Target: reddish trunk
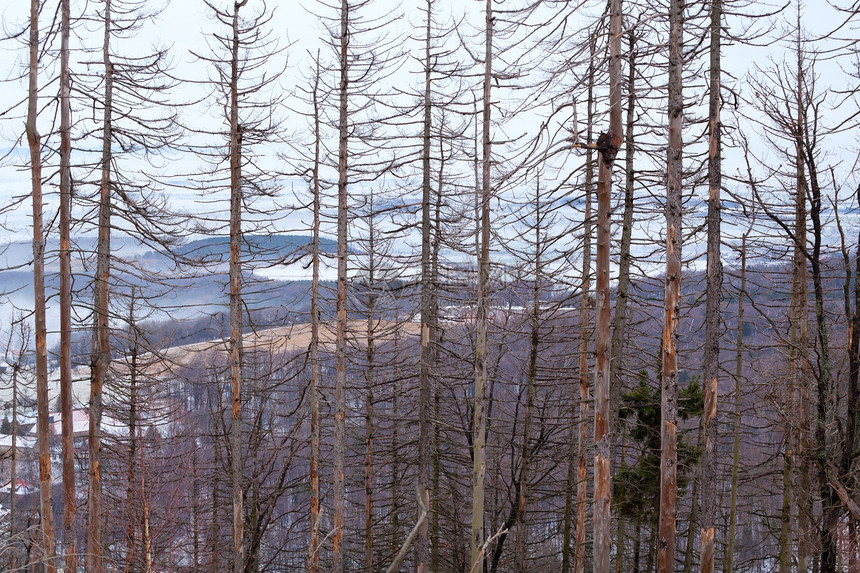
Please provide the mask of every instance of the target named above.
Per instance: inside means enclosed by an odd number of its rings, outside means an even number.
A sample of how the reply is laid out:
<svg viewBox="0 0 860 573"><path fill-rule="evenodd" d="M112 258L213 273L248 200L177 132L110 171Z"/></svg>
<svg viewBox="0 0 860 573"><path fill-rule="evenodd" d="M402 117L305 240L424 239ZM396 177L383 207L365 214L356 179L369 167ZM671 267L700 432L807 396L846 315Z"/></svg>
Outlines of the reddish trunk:
<svg viewBox="0 0 860 573"><path fill-rule="evenodd" d="M600 150L597 201L596 286L597 310L595 337L596 363L594 430L595 453L594 518L594 572L599 573L610 573L611 531L611 452L609 418L610 376L609 367L611 316L609 276L610 268L610 223L613 162L622 142L621 105L621 37L622 27L621 0L610 0L609 44L610 54L609 84L610 96L610 123L608 132L601 135L596 144Z"/></svg>
<svg viewBox="0 0 860 573"><path fill-rule="evenodd" d="M682 42L683 4L681 0L670 0L670 16L668 101L669 135L667 170L666 231L666 271L664 301L664 321L662 343L661 418L660 510L657 548L658 552L658 573L670 573L676 568L674 563L677 505L677 449L678 381L676 345L680 297L681 272L682 222L682 127L683 103L681 78L682 70Z"/></svg>
<svg viewBox="0 0 860 573"><path fill-rule="evenodd" d="M40 494L40 520L42 557L49 572L56 571L55 554L54 521L52 508L49 423L46 307L44 277L44 264L45 244L43 223L41 147L37 124L38 67L39 39L38 19L39 3L35 0L31 0L29 45L28 108L26 123L26 136L29 145L33 215L33 272L37 402L38 419L37 424Z"/></svg>

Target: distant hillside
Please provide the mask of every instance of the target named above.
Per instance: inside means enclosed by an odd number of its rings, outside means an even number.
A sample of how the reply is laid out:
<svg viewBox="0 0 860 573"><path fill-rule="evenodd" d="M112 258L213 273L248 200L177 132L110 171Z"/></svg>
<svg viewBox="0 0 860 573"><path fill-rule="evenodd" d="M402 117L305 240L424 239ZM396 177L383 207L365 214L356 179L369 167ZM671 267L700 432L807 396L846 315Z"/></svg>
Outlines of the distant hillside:
<svg viewBox="0 0 860 573"><path fill-rule="evenodd" d="M245 261L275 261L295 258L299 254L309 251L312 243L312 237L307 235L291 235L282 234L264 235L250 234L243 237L242 256ZM227 262L229 258L229 237L221 236L191 241L175 249L175 253L180 257L199 260L206 263L218 263ZM327 253L336 253L337 242L331 239L320 237L320 251ZM143 256L144 259L155 259L165 257L162 253L150 251Z"/></svg>

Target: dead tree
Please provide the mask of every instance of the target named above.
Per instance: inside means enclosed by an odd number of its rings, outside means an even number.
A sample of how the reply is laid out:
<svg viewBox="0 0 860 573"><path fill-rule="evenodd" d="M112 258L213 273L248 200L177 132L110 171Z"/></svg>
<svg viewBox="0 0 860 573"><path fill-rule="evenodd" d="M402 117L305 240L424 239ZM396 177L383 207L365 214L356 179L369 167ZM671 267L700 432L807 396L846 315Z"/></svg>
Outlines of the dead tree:
<svg viewBox="0 0 860 573"><path fill-rule="evenodd" d="M71 164L71 80L69 70L69 40L71 28L70 0L61 0L60 99L61 120L60 131L60 264L60 368L62 451L62 466L64 501L63 518L63 544L67 571L75 571L77 567L77 533L75 525L76 501L74 448L71 341L72 335L71 249L70 240L72 183Z"/></svg>
<svg viewBox="0 0 860 573"><path fill-rule="evenodd" d="M666 232L666 265L662 346L661 407L661 452L659 529L657 545L658 556L657 573L669 573L675 570L674 560L677 507L677 429L678 407L678 371L676 350L677 334L676 330L679 314L681 277L682 218L682 142L683 97L682 86L682 30L685 4L680 0L671 0L669 10L670 33L669 42L668 116L669 124L669 137L667 167Z"/></svg>
<svg viewBox="0 0 860 573"><path fill-rule="evenodd" d="M37 125L38 111L38 82L40 45L39 30L39 0L31 0L30 9L28 91L28 107L25 127L30 155L31 192L32 196L33 276L35 329L37 404L38 409L37 432L39 460L41 550L48 573L56 572L54 521L52 503L49 428L48 380L46 306L44 273L45 243L43 220L41 140Z"/></svg>
<svg viewBox="0 0 860 573"><path fill-rule="evenodd" d="M721 137L720 113L722 0L712 0L710 30L709 147L708 167L709 175L709 191L707 221L707 287L705 327L706 336L703 364L704 406L703 420L704 446L701 464L701 538L700 573L713 573L715 545L714 535L717 516L717 468L715 456L717 437L717 401L720 348L720 303L722 292L722 267L720 257L720 237L721 217L720 213L721 167ZM692 538L688 536L687 544L692 544Z"/></svg>
<svg viewBox="0 0 860 573"><path fill-rule="evenodd" d="M611 484L610 387L611 313L609 280L610 254L610 219L613 164L622 142L621 44L622 24L621 0L609 0L609 74L610 120L609 129L598 137L596 144L599 152L598 163L596 263L596 297L597 313L595 331L596 372L594 406L594 438L595 448L594 487L594 571L598 573L608 573L610 569L611 533Z"/></svg>

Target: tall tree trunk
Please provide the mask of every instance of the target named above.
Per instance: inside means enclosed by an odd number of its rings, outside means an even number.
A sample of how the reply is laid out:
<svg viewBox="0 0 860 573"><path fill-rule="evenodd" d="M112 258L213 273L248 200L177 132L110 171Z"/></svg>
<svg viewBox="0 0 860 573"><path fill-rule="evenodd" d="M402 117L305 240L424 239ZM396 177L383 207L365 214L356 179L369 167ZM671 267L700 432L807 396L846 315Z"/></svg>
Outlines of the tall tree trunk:
<svg viewBox="0 0 860 573"><path fill-rule="evenodd" d="M741 383L743 371L743 355L744 300L746 296L746 262L747 258L746 243L749 231L742 236L741 255L740 289L738 295L738 328L736 340L734 406L732 468L729 519L729 528L724 570L725 573L733 573L734 551L737 517L737 503L739 468L740 438L741 416Z"/></svg>
<svg viewBox="0 0 860 573"><path fill-rule="evenodd" d="M10 534L9 539L16 539L17 532L16 525L16 506L17 460L17 436L18 432L17 411L17 393L18 378L21 366L21 355L19 355L19 359L14 363L12 372L11 385L12 394L11 398L12 416L11 441L10 470L9 528ZM17 551L13 551L12 556L12 561L13 569L17 564ZM22 345L25 344L22 330Z"/></svg>
<svg viewBox="0 0 860 573"><path fill-rule="evenodd" d="M635 519L635 541L633 559L633 567L632 569L633 573L640 573L640 559L641 537L641 519L637 516Z"/></svg>
<svg viewBox="0 0 860 573"><path fill-rule="evenodd" d="M699 494L704 477L702 474L704 469L700 467L694 472L692 484L691 506L686 534L686 542L684 554L683 569L683 573L690 573L692 568L696 534L695 527L700 520L699 513L700 509ZM697 434L697 448L702 451L705 437L704 430L704 420L699 425Z"/></svg>
<svg viewBox="0 0 860 573"><path fill-rule="evenodd" d="M373 390L375 383L375 325L376 304L375 281L376 253L375 238L376 230L374 221L373 190L369 196L368 250L368 278L366 334L366 369L365 373L366 391L365 418L365 471L364 475L365 499L365 552L364 561L365 573L373 573L373 487L374 423L374 394Z"/></svg>
<svg viewBox="0 0 860 573"><path fill-rule="evenodd" d="M646 566L645 571L650 572L654 570L655 552L657 549L657 538L658 530L652 527L651 527L648 546L648 553L646 559Z"/></svg>
<svg viewBox="0 0 860 573"><path fill-rule="evenodd" d="M542 269L541 254L543 247L541 235L542 214L540 196L540 181L539 176L536 185L535 214L535 276L533 288L529 359L526 376L526 400L524 416L522 454L519 482L520 484L516 523L517 527L515 556L515 568L518 573L527 573L527 559L528 537L526 516L528 497L531 493L528 487L531 458L531 430L534 404L535 398L540 335L540 299L542 284Z"/></svg>
<svg viewBox="0 0 860 573"><path fill-rule="evenodd" d="M346 451L345 422L346 398L345 390L346 382L347 277L348 205L348 146L350 127L348 123L349 67L349 5L347 0L342 0L340 18L339 89L338 126L339 136L338 155L337 246L337 265L336 334L335 361L336 365L335 384L334 476L333 493L334 513L332 539L332 573L343 573L344 561L341 545L343 537L345 492L344 474Z"/></svg>
<svg viewBox="0 0 860 573"><path fill-rule="evenodd" d="M430 343L434 337L432 319L432 300L431 221L431 139L432 117L431 82L432 65L431 54L431 29L433 9L433 0L426 0L426 15L424 69L422 175L421 263L421 299L420 303L421 337L418 413L419 423L418 456L418 488L422 496L424 490L428 490L431 479L431 459L433 455L431 440L434 425L431 415L431 393L434 350ZM420 525L416 542L416 572L422 573L429 562L430 541L428 520L423 520ZM419 506L418 513L422 512Z"/></svg>
<svg viewBox="0 0 860 573"><path fill-rule="evenodd" d="M819 490L822 507L822 516L820 533L822 540L821 573L835 573L837 567L838 535L841 507L835 492L826 478L829 464L836 464L835 453L832 442L834 407L834 386L825 303L824 280L821 259L823 241L822 212L822 191L819 179L816 150L817 142L817 109L808 100L801 32L801 11L798 5L797 16L797 91L796 96L798 108L797 124L793 134L796 143L798 184L798 204L801 195L810 199L809 220L803 219L804 236L795 235L795 245L801 249L811 269L815 308L816 337L818 342L818 360L819 370L815 381L817 394L815 427L814 431L815 449L815 460L819 476ZM806 243L805 230L808 223L812 224L812 247L811 252ZM811 109L814 117L807 115Z"/></svg>
<svg viewBox="0 0 860 573"><path fill-rule="evenodd" d="M242 149L243 129L239 117L239 89L238 85L240 40L239 35L239 11L248 1L243 0L234 4L232 23L230 92L230 244L229 271L230 295L229 299L230 333L231 422L230 431L232 499L233 573L242 573L245 565L243 486L244 463L242 449L242 430L243 340L242 336L243 322L241 249L243 240L242 221L243 196L242 181Z"/></svg>
<svg viewBox="0 0 860 573"><path fill-rule="evenodd" d="M221 447L219 442L216 438L213 442L213 469L211 497L209 543L210 567L210 573L219 573L219 569L218 550L220 546L220 526L218 522L218 511L220 507L219 482L220 473L218 469L221 465L222 461L221 456Z"/></svg>
<svg viewBox="0 0 860 573"><path fill-rule="evenodd" d="M585 192L583 230L582 272L580 300L580 325L578 359L579 395L579 434L577 446L576 499L576 515L574 569L575 573L583 573L585 564L587 496L587 464L586 453L589 430L588 426L590 397L589 376L589 356L588 351L591 327L591 270L593 225L592 220L592 203L594 163L592 150L588 149L586 153ZM590 57L587 107L588 139L592 138L593 106L593 90L595 67L593 63L595 58L596 40L590 42Z"/></svg>
<svg viewBox="0 0 860 573"><path fill-rule="evenodd" d="M307 573L319 573L319 538L320 504L319 473L320 451L319 389L319 278L320 256L320 216L321 204L319 174L320 156L320 125L319 92L320 71L318 50L317 54L313 93L314 152L312 180L313 200L311 311L310 374L310 425L311 452L309 468L310 490L310 537L308 553Z"/></svg>
<svg viewBox="0 0 860 573"><path fill-rule="evenodd" d="M722 0L711 0L710 42L709 141L708 173L709 177L709 192L707 222L707 284L705 328L705 342L703 362L704 406L702 423L704 434L704 445L701 463L701 540L700 573L714 573L715 529L717 514L717 466L716 461L718 384L720 365L720 303L722 295L722 269L720 253L721 228L720 193L722 183L721 170L721 133L720 110L721 64L721 36Z"/></svg>
<svg viewBox="0 0 860 573"><path fill-rule="evenodd" d="M840 472L836 479L847 479L846 487L855 488L858 477L851 472L857 446L856 431L860 414L857 410L860 372L860 282L856 281L860 274L860 259L855 260L856 277L852 269L851 258L838 209L833 214L840 237L845 276L843 283L843 305L848 331L848 380L846 417L845 422L844 440L838 466ZM858 570L858 552L856 530L858 519L855 515L848 514L848 536L845 542L847 546L846 552L849 572ZM840 200L833 170L830 174L834 177L833 186L834 192L833 205ZM852 282L854 289L854 301L852 306ZM855 196L860 199L860 185ZM860 241L856 249L860 255Z"/></svg>
<svg viewBox="0 0 860 573"><path fill-rule="evenodd" d="M197 435L192 438L194 441L191 454L192 475L191 502L192 545L192 566L191 571L194 573L200 573L200 529L199 531L200 517L199 500L201 500L198 476L199 467L197 441Z"/></svg>
<svg viewBox="0 0 860 573"><path fill-rule="evenodd" d="M475 384L473 418L473 463L472 486L471 573L483 573L485 535L484 522L484 480L486 467L485 438L487 421L484 400L484 389L487 379L489 289L490 241L490 202L492 194L491 175L491 104L493 17L492 0L485 0L485 50L482 109L481 191L480 202L480 248L478 260L477 326L475 350Z"/></svg>
<svg viewBox="0 0 860 573"><path fill-rule="evenodd" d="M69 56L70 22L70 0L61 0L60 103L61 118L60 133L60 296L60 387L64 508L63 539L66 571L75 571L77 567L76 531L75 524L76 498L74 457L73 412L71 344L72 327L71 312L72 303L71 286L71 252L70 241L72 181L71 174L71 118Z"/></svg>
<svg viewBox="0 0 860 573"><path fill-rule="evenodd" d="M570 430L567 457L567 476L565 484L565 502L562 531L562 564L561 573L569 573L571 569L576 563L576 553L571 551L571 542L576 532L572 530L574 513L574 507L577 501L574 496L574 491L578 489L577 485L579 453L577 448L580 440L574 439L577 418L576 414L577 404L581 399L577 400L575 394L571 391L569 420ZM580 417L582 412L582 407L580 403ZM580 425L585 421L579 420ZM586 426L586 435L588 430Z"/></svg>
<svg viewBox="0 0 860 573"><path fill-rule="evenodd" d="M849 486L856 492L860 486L860 478L854 473L852 464L860 455L860 440L857 435L860 424L860 360L860 231L858 231L858 240L855 258L854 287L854 307L850 318L849 347L849 382L847 406L848 418L846 425L846 439L841 464L841 474L849 477ZM849 562L849 570L860 570L860 523L856 517L849 520ZM860 200L860 186L858 186L856 199ZM845 288L851 288L847 283Z"/></svg>
<svg viewBox="0 0 860 573"><path fill-rule="evenodd" d="M635 89L636 63L635 43L636 41L635 28L630 28L628 35L628 50L627 105L625 123L625 183L619 261L619 270L612 330L610 370L610 397L611 427L615 429L613 436L621 435L619 412L623 383L621 374L624 358L624 345L627 332L627 309L629 296L634 199L635 183L634 160L634 132L636 97ZM625 555L624 521L619 514L616 562L616 573L625 573L624 563ZM615 460L618 439L614 437L612 459Z"/></svg>
<svg viewBox="0 0 860 573"><path fill-rule="evenodd" d="M112 140L113 85L114 67L110 57L110 39L112 31L112 15L111 0L105 0L104 11L104 39L102 49L104 73L104 110L102 132L101 172L98 226L95 314L95 326L91 374L89 414L89 480L87 526L87 573L103 573L103 558L102 491L100 457L101 451L101 422L103 405L102 392L111 358L109 321L110 303L110 284L111 262L110 258L111 214Z"/></svg>
<svg viewBox="0 0 860 573"><path fill-rule="evenodd" d="M806 261L802 252L796 245L795 250L789 325L789 377L785 394L784 437L783 479L782 504L780 518L780 529L778 545L779 573L787 573L791 571L793 550L792 527L792 514L796 496L794 485L795 460L796 449L802 440L799 430L794 427L795 416L800 415L800 404L797 399L798 387L802 383L802 368L800 364L800 323L802 319L799 313L803 309L805 321L806 305L799 300L801 295L798 280L806 281L805 273L799 273L798 265L805 267ZM799 539L799 544L804 542ZM806 224L805 219L802 224Z"/></svg>
<svg viewBox="0 0 860 573"><path fill-rule="evenodd" d="M45 241L43 223L41 144L37 127L38 105L39 30L38 25L39 1L31 0L29 46L28 93L28 109L26 123L26 134L30 155L31 186L33 213L33 275L36 357L37 409L38 413L37 428L39 467L41 549L46 568L50 572L56 571L54 524L51 490L51 481L49 421L48 372L46 340L47 336L44 273Z"/></svg>
<svg viewBox="0 0 860 573"><path fill-rule="evenodd" d="M140 454L141 480L140 484L141 492L142 516L142 538L143 560L143 573L152 573L152 540L150 522L150 504L151 502L146 489L146 467L142 442L142 434L137 437L141 443Z"/></svg>
<svg viewBox="0 0 860 573"><path fill-rule="evenodd" d="M596 289L597 313L595 335L596 364L594 431L595 454L594 471L594 573L610 573L611 533L611 440L609 423L610 419L610 338L611 316L609 275L610 269L610 224L612 177L612 167L618 150L622 143L621 45L622 23L621 0L609 0L609 57L610 124L608 132L601 135L596 143L600 151L597 196Z"/></svg>
<svg viewBox="0 0 860 573"><path fill-rule="evenodd" d="M440 127L440 161L438 175L438 186L436 194L434 207L433 236L431 260L430 299L430 345L433 353L430 373L434 386L433 420L439 420L441 409L441 389L433 367L438 363L438 335L439 331L438 314L438 295L439 255L441 247L441 210L443 195L443 180L445 161L442 132ZM433 463L430 534L431 549L430 564L430 572L439 572L440 518L440 505L439 494L441 467L441 436L440 425L433 423Z"/></svg>
<svg viewBox="0 0 860 573"><path fill-rule="evenodd" d="M137 504L137 494L135 490L136 478L137 451L139 443L137 409L139 398L138 391L137 368L138 352L136 334L134 330L134 305L133 296L129 312L129 334L131 345L128 351L129 377L128 391L129 395L128 440L128 455L126 459L127 467L126 500L126 571L134 570L134 563L136 548L137 513L134 509Z"/></svg>
<svg viewBox="0 0 860 573"><path fill-rule="evenodd" d="M792 345L796 353L795 359L796 365L792 367L795 378L794 385L798 395L796 401L799 408L798 465L798 482L796 500L798 511L798 573L807 573L810 558L817 544L814 528L813 501L812 495L814 454L811 442L812 436L811 422L812 402L811 391L812 372L809 358L808 305L808 276L807 261L805 255L800 247L796 247L793 262L793 288L797 293L797 306L794 310L796 325L796 339ZM807 217L805 179L801 171L799 176L803 181L802 186L796 191L795 224L797 242L805 245Z"/></svg>
<svg viewBox="0 0 860 573"><path fill-rule="evenodd" d="M391 482L389 486L391 493L392 504L391 513L391 529L389 545L391 552L391 559L395 558L400 544L400 522L401 500L400 495L401 473L401 469L399 461L399 456L394 456L391 468ZM392 419L397 420L400 418L399 413L399 392L397 388L393 388L391 397L392 403ZM391 448L393 452L397 452L401 446L399 438L399 427L394 423L392 431L392 444Z"/></svg>
<svg viewBox="0 0 860 573"><path fill-rule="evenodd" d="M809 261L811 266L815 306L816 334L819 345L819 361L820 369L817 380L817 400L815 433L819 476L821 476L819 485L822 504L822 556L821 569L822 573L836 573L837 567L838 539L838 530L840 517L840 502L826 477L828 473L828 464L834 463L831 442L832 427L830 418L833 414L832 407L833 382L831 373L832 365L829 346L829 333L825 308L824 280L820 256L823 240L823 232L821 220L822 196L814 155L806 148L804 155L809 177L811 195L810 214L813 230L813 248Z"/></svg>
<svg viewBox="0 0 860 573"><path fill-rule="evenodd" d="M682 128L683 106L682 81L682 47L683 0L670 0L669 16L670 22L668 100L669 135L667 170L666 229L666 270L664 304L664 320L662 344L661 444L659 534L658 539L658 573L669 573L674 571L675 542L677 507L677 385L678 381L676 347L681 278L682 220Z"/></svg>
<svg viewBox="0 0 860 573"><path fill-rule="evenodd" d="M808 215L807 204L808 184L803 156L802 135L804 131L804 68L801 29L801 9L798 3L796 15L796 98L797 112L795 162L796 175L793 268L792 281L793 317L795 338L792 342L794 385L799 392L796 403L799 407L798 466L797 506L798 510L798 573L807 573L809 566L809 559L817 545L813 511L813 467L816 459L812 444L812 404L811 385L813 377L809 353L809 334L807 233Z"/></svg>

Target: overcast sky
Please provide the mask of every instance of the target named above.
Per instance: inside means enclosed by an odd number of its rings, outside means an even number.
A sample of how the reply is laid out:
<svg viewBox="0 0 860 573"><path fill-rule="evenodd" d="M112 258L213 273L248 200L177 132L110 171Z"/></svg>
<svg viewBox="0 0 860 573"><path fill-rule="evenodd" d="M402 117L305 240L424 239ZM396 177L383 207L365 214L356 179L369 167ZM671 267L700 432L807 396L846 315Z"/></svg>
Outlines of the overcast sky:
<svg viewBox="0 0 860 573"><path fill-rule="evenodd" d="M135 38L114 42L114 50L123 53L147 53L149 45L170 46L176 75L193 80L205 80L211 73L210 65L197 60L191 52L211 53L206 41L214 31L224 32L223 26L212 20L209 10L201 0L172 0L155 22L148 22ZM309 52L315 53L326 33L324 25L311 11L327 12L316 3L290 0L271 0L267 5L274 9L270 29L286 52L288 64L278 89L288 92L300 84L305 84L310 62ZM788 49L788 41L775 38L790 27L784 21L793 19L793 11L777 19L761 20L751 25L761 30L773 25L773 31L756 46L725 45L724 66L728 73L725 85L741 93L745 90L745 77L755 64L766 65L769 57L778 61ZM7 225L6 240L28 239L30 210L28 173L20 168L26 161L27 147L23 145L0 165L0 208L10 205L17 196L25 199L17 209L0 214L0 223ZM9 79L23 74L28 50L22 40L0 41L0 77L6 81L0 86L0 110L5 111L26 97L26 82ZM378 0L370 4L370 16L401 16L389 25L394 35L406 36L422 24L421 0L405 0L400 3ZM483 26L483 2L472 0L443 0L439 6L439 21L454 21L467 14L467 23L461 33L467 35ZM842 18L825 0L808 0L803 24L811 36L820 35L838 25ZM0 5L0 16L5 36L26 27L29 2L13 0ZM19 106L0 120L0 147L6 152L23 131L24 106ZM73 50L83 45L98 46L102 31L96 22L78 24L72 39ZM832 82L837 89L852 86L838 67L849 62L820 61L818 71L824 83ZM851 163L856 162L858 144L857 133L842 134L845 172L852 173ZM176 101L193 101L203 93L200 87L187 80L174 88ZM171 191L176 206L194 212L196 195L179 189ZM731 175L742 167L737 149L727 149L724 170ZM385 80L400 87L417 81L406 63L403 72ZM100 59L99 54L88 55L76 50L72 57L72 66L81 66L85 60ZM582 21L592 21L603 4L598 2L581 16ZM842 37L860 37L860 32L855 24L839 31ZM304 122L289 118L288 128L298 133L304 130ZM745 10L768 11L766 2L751 2ZM85 6L91 11L94 5L73 0L73 17ZM207 122L217 117L217 110L198 108L195 114L208 113ZM640 229L644 233L659 235L661 223L655 218L653 229ZM284 221L282 229L299 227L300 217ZM39 119L44 133L53 118L46 113ZM254 11L262 4L257 0L250 0L245 11ZM187 167L170 166L177 173L195 169L190 160ZM47 86L44 101L56 94L56 86ZM403 40L404 49L416 49L419 45ZM690 32L685 40L690 44L699 40ZM75 109L77 115L90 114L90 109ZM730 20L734 34L741 20ZM45 12L41 21L47 22L54 16ZM731 112L731 101L727 99L726 112ZM53 10L56 2L50 1L46 6ZM691 2L691 9L700 6L700 2ZM707 70L699 70L701 82ZM571 29L579 27L582 22L575 22ZM193 116L190 110L183 113Z"/></svg>
<svg viewBox="0 0 860 573"><path fill-rule="evenodd" d="M210 9L200 0L175 0L166 2L164 11L154 22L146 22L136 37L114 41L114 51L122 53L148 53L150 45L169 46L176 76L191 80L179 83L171 95L177 101L192 101L202 96L203 88L192 83L212 76L211 65L198 60L192 53L210 54L211 33L226 31L212 17ZM288 67L274 91L287 94L298 85L306 85L311 55L321 46L321 39L327 35L324 25L313 12L331 13L314 1L271 0L272 18L269 28L285 52ZM752 22L729 18L733 33L739 33L738 26L749 24L756 30L773 28L766 38L758 40L759 46L733 45L726 41L724 67L729 75L723 85L744 95L745 77L756 65L767 66L769 57L779 62L788 48L788 41L775 39L790 27L794 11L790 8L784 16ZM390 1L378 0L370 3L368 15L372 17L395 17L388 27L394 36L406 37L422 25L421 0ZM28 173L20 167L27 161L26 145L20 145L10 157L0 163L0 206L9 206L15 197L25 197L29 192ZM454 21L466 14L466 23L460 33L467 36L483 26L482 1L441 0L438 7L439 21ZM837 25L843 19L826 0L807 1L803 23L810 36L822 35ZM25 73L26 45L19 39L0 42L0 77L8 80ZM0 214L0 223L6 223L8 239L28 239L30 206L26 199L19 208ZM28 15L28 1L3 2L0 12L4 32L7 36L26 27ZM24 106L20 105L0 120L0 149L6 150L23 132ZM82 44L99 47L102 30L96 21L77 24L72 40L72 48L76 51ZM11 80L0 85L0 110L4 111L26 98L26 82ZM837 90L853 84L838 68L848 62L825 61L817 64L822 83L833 83ZM206 105L182 110L186 123L218 121L218 110ZM408 71L415 61L407 59L402 72L384 81L401 88L420 80ZM195 195L176 188L172 193L176 208L194 210ZM856 162L857 136L846 132L842 147L846 162ZM742 169L741 156L727 147L723 169L731 175ZM306 132L305 121L286 113L285 130L300 136ZM71 65L81 67L86 60L100 60L100 55L74 51ZM176 173L193 171L197 167L190 159L169 167ZM582 16L582 21L593 21L603 4L597 1ZM856 23L838 31L842 37L860 37ZM92 12L94 4L73 0L73 18L85 7ZM767 2L754 2L742 10L763 12L769 9ZM250 0L243 13L255 12L263 5L259 0ZM44 113L40 120L40 130L45 133L53 116ZM504 134L514 137L527 128L508 127ZM55 96L56 86L46 86L43 101ZM74 114L85 116L92 112L77 104ZM421 46L404 39L405 50L417 50ZM50 186L46 190L49 209L54 199ZM685 41L691 44L699 39L689 32ZM41 21L48 22L55 14L44 13ZM46 9L55 9L56 3L46 2ZM732 113L731 102L728 98L726 112ZM694 2L689 5L691 11L701 3ZM700 69L700 82L707 72ZM284 228L299 224L291 221ZM574 22L573 30L583 22Z"/></svg>

